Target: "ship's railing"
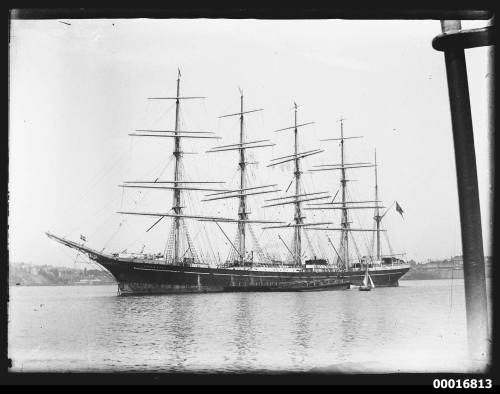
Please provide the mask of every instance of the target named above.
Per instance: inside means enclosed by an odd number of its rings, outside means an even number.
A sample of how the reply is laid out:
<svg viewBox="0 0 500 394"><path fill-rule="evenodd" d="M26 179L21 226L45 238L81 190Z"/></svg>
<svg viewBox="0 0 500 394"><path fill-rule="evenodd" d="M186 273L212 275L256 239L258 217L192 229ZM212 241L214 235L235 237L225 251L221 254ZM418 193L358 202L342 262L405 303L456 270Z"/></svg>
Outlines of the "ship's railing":
<svg viewBox="0 0 500 394"><path fill-rule="evenodd" d="M396 256L405 256L404 252L399 254L382 255L380 260L376 260L368 256L365 256L359 260L351 260L350 269L355 270L365 270L367 264L369 269L374 269L382 267L394 267L409 266L408 262L401 258L397 258Z"/></svg>
<svg viewBox="0 0 500 394"><path fill-rule="evenodd" d="M194 261L186 262L182 261L175 264L166 261L164 256L159 254L154 255L154 254L127 253L126 253L115 253L111 255L125 261L131 261L135 263L152 264L172 265L176 265L190 267L202 267L206 268L212 266L209 263L200 261Z"/></svg>
<svg viewBox="0 0 500 394"><path fill-rule="evenodd" d="M292 268L297 268L296 264L276 263L265 263L257 262L245 261L243 265L238 262L228 261L218 266L221 268L236 268L240 269L255 268Z"/></svg>

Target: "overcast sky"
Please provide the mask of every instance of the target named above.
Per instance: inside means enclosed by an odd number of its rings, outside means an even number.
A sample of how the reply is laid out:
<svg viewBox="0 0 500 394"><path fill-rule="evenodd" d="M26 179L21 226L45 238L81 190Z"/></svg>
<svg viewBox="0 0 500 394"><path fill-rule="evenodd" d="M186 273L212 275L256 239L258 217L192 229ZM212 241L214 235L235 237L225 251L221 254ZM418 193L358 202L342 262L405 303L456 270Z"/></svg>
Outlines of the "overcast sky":
<svg viewBox="0 0 500 394"><path fill-rule="evenodd" d="M129 137L128 133L140 128L173 129L175 111L173 102L146 100L150 97L174 95L178 67L182 72L181 89L185 95L206 96L204 100L184 102L181 110L183 130L214 131L222 140L196 140L184 142L185 150L199 155L185 155L184 166L188 179L227 182L217 187L236 187L238 152L205 154L210 147L238 142L238 118L217 119L222 115L239 111L239 89L243 89L246 109L265 109L245 117L247 140L271 139L276 146L248 152L256 162L248 179L254 185L277 184L283 195L293 175L291 166L268 169L269 159L293 153L293 134L288 131L276 133L272 131L293 125L293 101L299 103L299 123L314 121L313 125L299 129L300 150L322 148L325 152L302 161L306 192L327 191L333 196L339 187L339 172L309 173L313 165L340 162L338 143L318 140L340 136L338 119L343 116L345 136L365 136L345 142L347 162L372 161L377 148L380 196L387 208L396 200L404 210L404 219L392 207L383 220L394 252L406 252L408 258L418 261L461 254L460 230L455 165L444 55L432 49L431 40L440 33L440 21L366 21L332 20L287 21L257 20L74 20L12 21L10 49L9 163L9 261L73 266L76 253L46 238L46 230L76 240L84 233L91 247L113 251L163 251L171 223L165 219L147 234L145 230L157 219L118 215L116 211L133 209L145 212L166 212L172 207L172 192L123 190L117 186L127 180L173 179L172 139ZM488 120L489 47L467 50L467 60L479 179L485 253L490 254L490 200ZM231 248L214 223L201 224L190 221L188 225L198 247L217 249L223 259ZM185 212L236 217L236 199L202 204L203 193L192 192ZM352 200L373 199L373 168L350 171ZM291 207L261 210L265 197L251 199L251 217L290 221L293 214ZM261 246L287 254L277 237L278 233L290 243L290 230L262 232L261 227L253 227ZM329 220L338 228L339 213L306 211L307 221ZM371 211L352 218L361 222L357 227L372 228ZM317 233L314 241L329 254L334 254ZM222 227L232 239L236 226L227 223ZM484 26L487 21L463 22L464 27ZM358 243L362 247L370 243L366 235Z"/></svg>

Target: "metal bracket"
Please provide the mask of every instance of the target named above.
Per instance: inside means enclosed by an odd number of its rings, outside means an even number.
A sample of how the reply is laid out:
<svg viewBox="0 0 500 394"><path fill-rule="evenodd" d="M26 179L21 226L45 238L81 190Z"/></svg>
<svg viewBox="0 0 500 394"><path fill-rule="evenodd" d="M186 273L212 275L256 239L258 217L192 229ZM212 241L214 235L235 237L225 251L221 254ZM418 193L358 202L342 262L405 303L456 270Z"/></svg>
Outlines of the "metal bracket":
<svg viewBox="0 0 500 394"><path fill-rule="evenodd" d="M435 50L442 51L453 49L463 49L494 45L494 33L493 26L486 26L488 27L466 30L460 30L443 33L435 37L432 41L432 45Z"/></svg>

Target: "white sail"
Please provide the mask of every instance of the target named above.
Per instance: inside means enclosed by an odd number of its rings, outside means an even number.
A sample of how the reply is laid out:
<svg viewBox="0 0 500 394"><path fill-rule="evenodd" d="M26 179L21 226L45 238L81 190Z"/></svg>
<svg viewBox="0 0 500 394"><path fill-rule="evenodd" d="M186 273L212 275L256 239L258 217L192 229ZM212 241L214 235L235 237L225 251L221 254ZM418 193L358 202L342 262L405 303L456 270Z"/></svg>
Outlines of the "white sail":
<svg viewBox="0 0 500 394"><path fill-rule="evenodd" d="M363 285L365 288L368 284L368 272L365 272L365 275L363 281ZM371 281L371 278L370 279Z"/></svg>
<svg viewBox="0 0 500 394"><path fill-rule="evenodd" d="M372 280L371 276L368 275L370 282L371 287L374 288L375 288L375 286Z"/></svg>

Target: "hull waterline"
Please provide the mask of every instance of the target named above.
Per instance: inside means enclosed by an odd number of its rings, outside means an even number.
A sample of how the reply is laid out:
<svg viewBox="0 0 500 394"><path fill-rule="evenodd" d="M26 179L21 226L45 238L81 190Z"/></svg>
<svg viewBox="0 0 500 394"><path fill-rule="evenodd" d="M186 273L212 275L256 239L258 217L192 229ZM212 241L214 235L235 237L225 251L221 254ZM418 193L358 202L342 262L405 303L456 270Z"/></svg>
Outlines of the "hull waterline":
<svg viewBox="0 0 500 394"><path fill-rule="evenodd" d="M204 293L210 292L261 291L307 291L307 289L299 290L279 288L277 287L301 280L305 282L331 280L342 281L355 286L361 286L365 271L353 271L343 272L337 271L317 272L266 270L266 271L231 268L216 268L170 265L138 262L100 261L96 261L109 271L116 279L118 283L119 293L123 295L132 294ZM399 285L399 279L407 272L409 268L393 268L395 269L374 270L371 274L376 287L394 287ZM318 287L309 291L322 290Z"/></svg>
<svg viewBox="0 0 500 394"><path fill-rule="evenodd" d="M205 266L168 265L156 260L148 260L136 258L121 258L100 252L78 243L47 233L49 237L71 248L86 254L94 261L111 273L118 283L118 291L120 295L193 293L200 293L234 291L247 291L256 286L272 288L300 281L306 282L325 281L347 282L355 286L361 286L365 275L365 270L338 271L330 270L317 271L288 268L264 267L266 268L247 267L212 268ZM376 287L394 287L399 285L399 279L409 270L409 266L401 267L390 267L370 270L370 275Z"/></svg>

